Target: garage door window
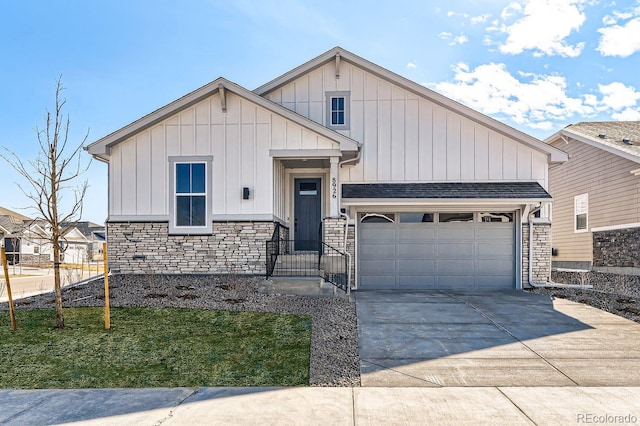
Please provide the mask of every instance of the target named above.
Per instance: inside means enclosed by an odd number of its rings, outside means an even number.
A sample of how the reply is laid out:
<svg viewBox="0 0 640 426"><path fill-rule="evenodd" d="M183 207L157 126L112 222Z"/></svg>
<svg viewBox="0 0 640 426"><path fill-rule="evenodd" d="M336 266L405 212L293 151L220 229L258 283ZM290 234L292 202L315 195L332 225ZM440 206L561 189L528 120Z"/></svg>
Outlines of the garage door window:
<svg viewBox="0 0 640 426"><path fill-rule="evenodd" d="M474 222L474 213L439 213L439 222L444 223L455 223L460 222L464 223L469 222Z"/></svg>
<svg viewBox="0 0 640 426"><path fill-rule="evenodd" d="M434 213L399 213L399 223L430 223L434 222Z"/></svg>
<svg viewBox="0 0 640 426"><path fill-rule="evenodd" d="M513 222L513 213L480 213L479 218L480 222L487 223L491 223L495 222L500 223L504 223Z"/></svg>
<svg viewBox="0 0 640 426"><path fill-rule="evenodd" d="M381 213L362 213L360 217L360 223L395 223L395 214Z"/></svg>

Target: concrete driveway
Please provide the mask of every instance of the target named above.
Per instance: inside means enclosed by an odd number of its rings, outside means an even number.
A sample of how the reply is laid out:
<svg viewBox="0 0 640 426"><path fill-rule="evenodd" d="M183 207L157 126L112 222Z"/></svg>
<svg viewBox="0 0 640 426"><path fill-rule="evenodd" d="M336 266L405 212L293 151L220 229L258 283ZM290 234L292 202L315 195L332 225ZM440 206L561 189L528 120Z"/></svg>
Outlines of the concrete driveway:
<svg viewBox="0 0 640 426"><path fill-rule="evenodd" d="M360 291L355 293L358 322L362 386L407 386L416 387L493 386L640 386L640 324L579 303L518 291L484 292L426 291L419 292L390 290L386 291Z"/></svg>

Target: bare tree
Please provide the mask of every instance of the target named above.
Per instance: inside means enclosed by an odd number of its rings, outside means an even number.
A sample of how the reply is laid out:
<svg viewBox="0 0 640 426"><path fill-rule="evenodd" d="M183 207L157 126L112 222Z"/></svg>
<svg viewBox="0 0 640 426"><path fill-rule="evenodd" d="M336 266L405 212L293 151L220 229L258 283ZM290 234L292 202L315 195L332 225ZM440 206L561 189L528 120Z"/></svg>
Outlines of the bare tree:
<svg viewBox="0 0 640 426"><path fill-rule="evenodd" d="M25 162L11 150L4 148L6 155L0 154L29 184L27 190L18 184L19 189L35 204L31 206L51 229L49 237L52 244L53 254L57 328L64 328L64 317L62 307L62 300L60 266L61 245L67 232L76 225L82 215L83 201L88 185L87 179L76 186L71 186L73 181L88 169L90 161L83 165L82 150L88 136L88 130L80 144L69 144L70 118L62 113L66 100L61 96L64 89L61 77L56 80L55 103L54 113L47 111L45 117L45 129L35 128L40 149L35 160ZM61 204L64 194L69 192L73 194L73 204L65 211Z"/></svg>

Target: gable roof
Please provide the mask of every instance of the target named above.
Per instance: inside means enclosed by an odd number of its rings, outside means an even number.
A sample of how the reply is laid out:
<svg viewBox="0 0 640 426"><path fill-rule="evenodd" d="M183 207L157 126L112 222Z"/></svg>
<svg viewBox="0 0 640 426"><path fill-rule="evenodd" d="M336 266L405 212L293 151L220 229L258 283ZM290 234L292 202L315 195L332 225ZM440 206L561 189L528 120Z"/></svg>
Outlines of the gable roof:
<svg viewBox="0 0 640 426"><path fill-rule="evenodd" d="M419 96L465 117L494 131L526 145L537 151L547 154L550 162L563 162L569 160L566 153L537 139L488 116L483 114L417 83L403 77L337 46L332 49L265 84L254 90L256 94L262 96L293 81L303 75L332 61L338 62L345 61L355 65L381 78L399 86Z"/></svg>
<svg viewBox="0 0 640 426"><path fill-rule="evenodd" d="M581 122L567 126L563 129L557 132L545 140L546 143L552 143L561 139L566 141L568 138L576 140L638 163L640 163L640 121L604 121L602 122ZM624 140L628 141L626 144Z"/></svg>
<svg viewBox="0 0 640 426"><path fill-rule="evenodd" d="M360 144L356 141L262 97L230 81L221 77L174 101L87 146L86 150L95 157L108 163L108 148L117 144L127 139L133 135L149 128L177 113L182 111L202 100L223 90L231 92L289 120L340 144L341 151L357 151Z"/></svg>
<svg viewBox="0 0 640 426"><path fill-rule="evenodd" d="M5 216L10 216L23 221L26 220L32 220L29 217L16 212L3 207L0 207L0 216L7 215Z"/></svg>

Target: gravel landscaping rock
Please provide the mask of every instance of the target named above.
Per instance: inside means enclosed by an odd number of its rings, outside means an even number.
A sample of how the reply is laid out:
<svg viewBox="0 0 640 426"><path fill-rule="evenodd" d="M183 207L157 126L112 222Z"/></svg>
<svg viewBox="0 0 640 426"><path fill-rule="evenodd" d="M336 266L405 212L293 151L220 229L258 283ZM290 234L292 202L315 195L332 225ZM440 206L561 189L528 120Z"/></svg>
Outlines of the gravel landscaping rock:
<svg viewBox="0 0 640 426"><path fill-rule="evenodd" d="M589 305L614 314L640 323L640 292L638 287L618 286L599 286L599 289L595 285L593 289L551 288L539 288L528 290L536 293L548 295L554 298L562 298Z"/></svg>
<svg viewBox="0 0 640 426"><path fill-rule="evenodd" d="M258 290L262 278L257 277L184 275L177 276L165 275L118 275L109 278L111 307L164 307L263 312L310 315L312 319L310 386L360 386L359 362L357 344L357 328L355 302L341 298L262 294ZM100 279L89 283L63 289L63 307L102 306L104 302L104 282ZM15 301L16 308L52 308L56 306L53 292ZM8 309L7 303L2 303L0 309Z"/></svg>

